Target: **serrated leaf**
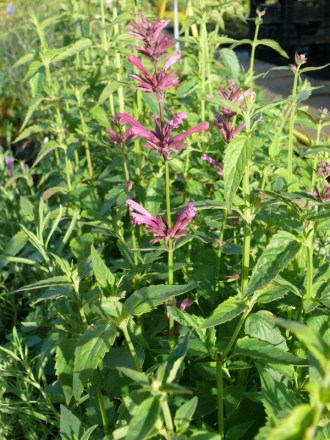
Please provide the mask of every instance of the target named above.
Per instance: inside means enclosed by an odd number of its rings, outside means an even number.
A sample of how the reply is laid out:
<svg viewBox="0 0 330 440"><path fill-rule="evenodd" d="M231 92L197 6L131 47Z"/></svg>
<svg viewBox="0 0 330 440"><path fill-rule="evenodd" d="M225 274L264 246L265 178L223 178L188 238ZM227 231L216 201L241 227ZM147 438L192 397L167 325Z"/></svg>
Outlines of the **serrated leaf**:
<svg viewBox="0 0 330 440"><path fill-rule="evenodd" d="M103 104L104 101L109 98L109 97L114 91L118 90L118 88L122 87L122 84L120 82L116 81L111 81L105 86L98 100L97 104L99 105Z"/></svg>
<svg viewBox="0 0 330 440"><path fill-rule="evenodd" d="M58 148L63 148L57 141L51 140L43 145L38 154L38 155L31 168L33 168L47 155L52 151L53 151Z"/></svg>
<svg viewBox="0 0 330 440"><path fill-rule="evenodd" d="M196 409L198 401L198 398L195 396L187 402L180 406L176 412L174 420L174 425L175 423L177 433L179 434L185 432L189 427L190 422Z"/></svg>
<svg viewBox="0 0 330 440"><path fill-rule="evenodd" d="M34 134L44 131L44 127L43 127L39 125L33 125L23 130L20 134L14 141L13 143L16 143Z"/></svg>
<svg viewBox="0 0 330 440"><path fill-rule="evenodd" d="M273 279L275 278L278 273L284 269L295 256L301 247L301 243L291 234L285 231L280 231L272 237L269 243L260 256L252 272L252 274L248 284L243 294L243 298L246 298L269 283Z"/></svg>
<svg viewBox="0 0 330 440"><path fill-rule="evenodd" d="M302 404L295 407L288 416L278 422L278 425L269 432L267 436L267 440L294 440L307 439L306 435L309 427L312 426L315 416L315 409L311 406L307 404Z"/></svg>
<svg viewBox="0 0 330 440"><path fill-rule="evenodd" d="M182 285L173 285L171 286L162 284L160 285L145 287L136 291L126 300L125 304L125 308L128 314L133 315L141 315L150 311L154 309L165 301L169 298L178 296L193 290L196 286L195 282L190 284Z"/></svg>
<svg viewBox="0 0 330 440"><path fill-rule="evenodd" d="M104 321L100 321L89 327L79 340L75 352L73 382L73 393L76 400L79 399L84 387L88 381L93 375L104 356L110 349L116 337L116 326Z"/></svg>
<svg viewBox="0 0 330 440"><path fill-rule="evenodd" d="M246 165L250 158L250 143L245 135L241 135L236 137L230 142L225 151L223 163L224 185L224 196L228 209L230 210L235 195L237 191L244 173Z"/></svg>
<svg viewBox="0 0 330 440"><path fill-rule="evenodd" d="M227 70L230 74L230 78L234 78L237 82L240 72L240 63L235 52L231 49L227 48L222 48L219 52L222 63L223 63Z"/></svg>
<svg viewBox="0 0 330 440"><path fill-rule="evenodd" d="M279 318L274 316L270 318L272 322L293 332L296 336L307 348L313 356L319 362L322 369L326 372L329 364L330 354L330 346L323 340L321 336L311 328L307 326L294 321L290 321Z"/></svg>
<svg viewBox="0 0 330 440"><path fill-rule="evenodd" d="M39 96L35 96L34 99L33 97L29 106L24 120L22 125L20 129L20 132L25 128L30 119L34 112L38 107L41 102L42 102L44 98Z"/></svg>
<svg viewBox="0 0 330 440"><path fill-rule="evenodd" d="M114 276L105 264L103 260L96 250L95 250L94 246L91 246L91 256L93 272L97 282L101 288L105 289L109 286L113 286L115 282L115 278Z"/></svg>
<svg viewBox="0 0 330 440"><path fill-rule="evenodd" d="M148 439L150 435L155 429L160 412L160 405L159 398L155 397L149 397L140 404L136 409L135 415L134 415L129 424L127 433L126 440L135 440Z"/></svg>
<svg viewBox="0 0 330 440"><path fill-rule="evenodd" d="M56 373L59 379L63 392L65 396L66 403L68 406L73 396L73 390L72 386L73 382L74 351L77 345L77 339L65 339L60 342L56 349L56 360L55 367Z"/></svg>
<svg viewBox="0 0 330 440"><path fill-rule="evenodd" d="M90 112L91 114L94 118L101 126L106 128L110 128L110 123L108 117L103 108L98 105L96 105L90 109Z"/></svg>
<svg viewBox="0 0 330 440"><path fill-rule="evenodd" d="M243 313L246 309L246 305L239 299L235 297L231 297L219 305L217 307L209 318L205 319L200 328L203 329L217 326L226 322L230 321Z"/></svg>
<svg viewBox="0 0 330 440"><path fill-rule="evenodd" d="M61 285L65 285L70 284L71 286L71 281L68 277L64 276L57 276L36 282L18 289L13 292L18 292L37 289L51 287Z"/></svg>
<svg viewBox="0 0 330 440"><path fill-rule="evenodd" d="M34 207L30 200L23 196L21 196L20 199L20 207L23 217L24 217L29 220L33 220L34 218Z"/></svg>
<svg viewBox="0 0 330 440"><path fill-rule="evenodd" d="M92 41L90 39L86 38L82 38L72 45L61 48L57 54L51 59L51 63L54 63L65 60L67 58L72 56L81 51L86 49L92 45Z"/></svg>
<svg viewBox="0 0 330 440"><path fill-rule="evenodd" d="M80 420L67 408L63 405L61 405L60 429L61 439L64 440L80 439L82 436L84 431L83 426Z"/></svg>
<svg viewBox="0 0 330 440"><path fill-rule="evenodd" d="M308 365L307 361L296 356L289 352L287 352L278 347L272 345L267 342L255 338L245 337L238 340L235 347L235 353L240 355L247 356L261 360L268 363L291 365Z"/></svg>
<svg viewBox="0 0 330 440"><path fill-rule="evenodd" d="M280 45L274 40L270 39L260 39L262 40L258 40L257 44L259 45L263 45L271 48L277 52L282 56L286 58L289 58L289 56L284 49L282 49Z"/></svg>
<svg viewBox="0 0 330 440"><path fill-rule="evenodd" d="M268 342L273 345L281 348L287 352L287 346L284 337L281 332L269 318L271 318L274 316L271 312L264 310L254 313L249 315L245 323L245 334L251 337L257 338L257 339Z"/></svg>
<svg viewBox="0 0 330 440"><path fill-rule="evenodd" d="M190 315L190 314L184 311L182 311L176 307L169 305L167 305L167 311L170 317L171 317L177 322L181 325L182 325L193 328L199 328L203 320L202 318L194 315Z"/></svg>

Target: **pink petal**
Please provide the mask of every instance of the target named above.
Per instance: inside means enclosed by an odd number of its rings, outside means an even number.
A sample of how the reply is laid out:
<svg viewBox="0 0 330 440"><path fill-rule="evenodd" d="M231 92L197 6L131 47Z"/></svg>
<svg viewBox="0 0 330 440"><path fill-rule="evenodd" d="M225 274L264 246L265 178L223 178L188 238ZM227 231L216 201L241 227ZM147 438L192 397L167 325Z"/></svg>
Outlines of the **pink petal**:
<svg viewBox="0 0 330 440"><path fill-rule="evenodd" d="M177 51L177 53L171 56L168 61L164 64L164 66L162 70L166 72L169 68L170 67L176 62L180 59L181 55L181 51Z"/></svg>

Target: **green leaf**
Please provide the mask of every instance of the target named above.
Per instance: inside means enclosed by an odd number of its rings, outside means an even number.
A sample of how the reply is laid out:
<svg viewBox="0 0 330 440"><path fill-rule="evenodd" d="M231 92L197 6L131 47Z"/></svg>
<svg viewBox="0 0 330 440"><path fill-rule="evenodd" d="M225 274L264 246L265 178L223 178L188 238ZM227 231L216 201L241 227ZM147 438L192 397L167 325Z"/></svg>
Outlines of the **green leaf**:
<svg viewBox="0 0 330 440"><path fill-rule="evenodd" d="M224 196L228 209L230 210L235 195L237 191L244 173L245 168L250 156L250 143L245 135L241 135L234 138L226 148L223 162L224 184Z"/></svg>
<svg viewBox="0 0 330 440"><path fill-rule="evenodd" d="M134 415L129 424L126 440L137 440L148 439L155 430L156 425L159 417L160 411L160 403L158 397L150 397L145 400L137 407Z"/></svg>
<svg viewBox="0 0 330 440"><path fill-rule="evenodd" d="M90 254L91 245L93 244L94 238L94 237L92 233L86 233L73 238L70 242L70 247L75 257L79 260L81 260L85 258L88 258Z"/></svg>
<svg viewBox="0 0 330 440"><path fill-rule="evenodd" d="M47 155L52 151L58 148L63 148L57 141L51 140L43 145L39 152L37 157L32 166L33 169L46 155Z"/></svg>
<svg viewBox="0 0 330 440"><path fill-rule="evenodd" d="M16 68L23 64L29 63L33 60L34 56L34 54L26 54L17 60L16 62L12 67L12 68Z"/></svg>
<svg viewBox="0 0 330 440"><path fill-rule="evenodd" d="M307 67L300 69L301 74L302 73L306 73L307 72L320 70L325 68L329 66L330 64L329 62L328 64L316 67Z"/></svg>
<svg viewBox="0 0 330 440"><path fill-rule="evenodd" d="M171 317L181 325L193 328L195 329L200 327L204 319L195 315L191 315L188 313L184 311L182 311L176 307L169 305L167 305L167 311L170 316Z"/></svg>
<svg viewBox="0 0 330 440"><path fill-rule="evenodd" d="M251 337L257 338L263 341L269 342L271 344L281 348L287 352L287 346L284 337L281 332L270 319L274 316L271 312L263 310L252 314L250 314L245 323L245 334Z"/></svg>
<svg viewBox="0 0 330 440"><path fill-rule="evenodd" d="M79 340L75 351L73 385L73 393L76 400L79 400L81 394L86 383L92 376L105 355L110 349L116 337L116 327L112 324L102 321L100 321L89 327Z"/></svg>
<svg viewBox="0 0 330 440"><path fill-rule="evenodd" d="M136 291L126 300L125 305L126 310L128 314L133 315L141 315L150 311L154 309L165 301L169 298L184 294L192 290L197 286L194 282L190 284L182 285L173 285L171 286L162 284L160 285L145 287Z"/></svg>
<svg viewBox="0 0 330 440"><path fill-rule="evenodd" d="M24 248L28 240L28 238L24 231L19 231L12 237L6 245L5 249L5 253L8 255L14 256Z"/></svg>
<svg viewBox="0 0 330 440"><path fill-rule="evenodd" d="M288 383L284 377L268 366L267 367L258 363L256 365L260 376L261 388L261 399L268 417L273 420L280 416L284 411L288 412L297 405L301 403L301 399L298 393L288 387Z"/></svg>
<svg viewBox="0 0 330 440"><path fill-rule="evenodd" d="M269 319L274 323L289 330L295 334L298 339L304 344L313 356L319 362L322 369L326 372L328 367L330 356L330 346L322 338L318 333L308 326L299 323L294 321L290 321L279 318L273 316Z"/></svg>
<svg viewBox="0 0 330 440"><path fill-rule="evenodd" d="M145 208L152 213L156 213L159 212L164 197L163 192L164 188L164 184L163 180L158 177L151 177L151 178L146 189L145 204Z"/></svg>
<svg viewBox="0 0 330 440"><path fill-rule="evenodd" d="M118 370L131 379L136 382L142 384L147 385L149 384L149 380L147 375L145 373L134 370L130 368L124 367L117 367Z"/></svg>
<svg viewBox="0 0 330 440"><path fill-rule="evenodd" d="M21 196L20 199L20 207L23 217L24 217L28 220L34 220L34 207L30 200L23 196Z"/></svg>
<svg viewBox="0 0 330 440"><path fill-rule="evenodd" d="M37 289L57 286L70 284L71 286L71 281L68 277L64 276L57 276L42 280L35 283L25 286L14 291L14 292L18 292Z"/></svg>
<svg viewBox="0 0 330 440"><path fill-rule="evenodd" d="M104 289L110 286L113 286L115 282L115 277L107 267L101 257L95 249L94 246L91 246L91 256L93 272L97 282L100 287Z"/></svg>
<svg viewBox="0 0 330 440"><path fill-rule="evenodd" d="M176 429L177 433L180 434L184 432L188 429L194 413L196 409L198 401L198 398L195 396L187 402L180 406L176 412L174 420L174 422Z"/></svg>
<svg viewBox="0 0 330 440"><path fill-rule="evenodd" d="M80 439L82 436L84 431L83 426L80 420L67 408L63 405L61 405L60 429L61 439L64 440Z"/></svg>
<svg viewBox="0 0 330 440"><path fill-rule="evenodd" d="M39 96L34 96L36 97L32 98L31 102L28 108L25 118L21 127L20 130L21 131L23 130L29 121L34 112L38 107L41 102L42 102L44 98Z"/></svg>
<svg viewBox="0 0 330 440"><path fill-rule="evenodd" d="M37 125L33 125L23 130L20 134L14 141L13 143L16 143L33 135L34 134L44 131L44 127Z"/></svg>
<svg viewBox="0 0 330 440"><path fill-rule="evenodd" d="M188 344L191 332L187 332L185 336L181 338L173 350L170 354L166 362L165 377L167 385L174 381L187 353L188 348Z"/></svg>
<svg viewBox="0 0 330 440"><path fill-rule="evenodd" d="M51 63L54 63L65 60L67 58L72 56L81 51L86 49L92 45L92 41L90 39L86 38L82 38L72 45L61 48L55 56L51 58Z"/></svg>
<svg viewBox="0 0 330 440"><path fill-rule="evenodd" d="M268 363L280 364L291 365L302 365L306 366L308 364L306 360L298 357L289 352L283 350L264 341L254 338L245 337L238 340L235 347L235 352L240 355L247 356L262 360Z"/></svg>
<svg viewBox="0 0 330 440"><path fill-rule="evenodd" d="M116 81L112 81L108 83L103 90L98 100L97 105L101 105L107 99L108 99L111 94L122 86L122 85L120 82Z"/></svg>
<svg viewBox="0 0 330 440"><path fill-rule="evenodd" d="M257 41L257 45L263 45L271 48L277 52L282 56L286 58L289 58L289 56L281 47L277 42L271 39L262 39Z"/></svg>
<svg viewBox="0 0 330 440"><path fill-rule="evenodd" d="M218 306L210 317L204 320L204 321L200 327L202 329L213 327L224 323L230 321L243 313L246 309L246 305L239 299L235 297L230 297Z"/></svg>
<svg viewBox="0 0 330 440"><path fill-rule="evenodd" d="M270 431L267 436L267 440L296 440L307 439L306 435L309 427L312 426L315 415L315 409L311 406L307 404L301 404L296 406L287 417L279 421L277 426Z"/></svg>
<svg viewBox="0 0 330 440"><path fill-rule="evenodd" d="M260 256L252 272L252 274L248 284L243 294L243 298L250 296L256 291L259 290L270 282L280 271L284 269L295 256L300 249L301 243L291 234L285 231L280 231L272 237L269 243Z"/></svg>
<svg viewBox="0 0 330 440"><path fill-rule="evenodd" d="M73 396L73 391L72 382L73 384L74 351L77 345L77 339L65 339L60 342L56 349L56 358L55 369L65 397L66 403L68 406Z"/></svg>
<svg viewBox="0 0 330 440"><path fill-rule="evenodd" d="M238 81L239 76L240 72L240 63L235 52L232 49L228 48L224 48L219 50L219 52L221 60L224 65L229 73L230 73L230 78L232 78L236 80L234 81Z"/></svg>
<svg viewBox="0 0 330 440"><path fill-rule="evenodd" d="M90 109L90 112L91 114L94 118L101 126L106 128L110 128L110 124L109 119L104 109L98 105L96 105Z"/></svg>
<svg viewBox="0 0 330 440"><path fill-rule="evenodd" d="M240 115L242 114L242 110L240 106L231 101L227 99L216 96L217 97L208 98L208 100L207 101L233 111L234 112Z"/></svg>

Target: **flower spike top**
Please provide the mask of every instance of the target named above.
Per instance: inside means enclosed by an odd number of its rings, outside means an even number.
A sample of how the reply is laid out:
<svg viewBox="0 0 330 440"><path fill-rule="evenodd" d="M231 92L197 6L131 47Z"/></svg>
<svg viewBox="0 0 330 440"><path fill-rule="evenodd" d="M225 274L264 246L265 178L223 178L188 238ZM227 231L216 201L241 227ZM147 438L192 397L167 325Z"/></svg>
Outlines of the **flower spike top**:
<svg viewBox="0 0 330 440"><path fill-rule="evenodd" d="M207 161L209 163L213 165L217 168L218 171L216 172L221 176L223 176L223 168L221 164L209 156L210 155L205 154L201 156L201 160Z"/></svg>
<svg viewBox="0 0 330 440"><path fill-rule="evenodd" d="M144 42L144 46L142 47L134 45L133 47L140 53L146 56L155 62L158 58L167 53L167 50L173 46L175 42L170 40L167 35L164 34L163 31L168 24L169 24L170 20L159 20L159 19L154 22L150 22L144 17L142 13L138 13L141 20L141 23L133 22L130 24L132 30L128 33L138 39Z"/></svg>
<svg viewBox="0 0 330 440"><path fill-rule="evenodd" d="M122 149L126 143L127 142L137 136L131 126L125 131L123 133L123 126L127 123L123 121L120 118L117 114L116 117L110 120L111 123L116 127L117 127L117 131L116 131L111 128L110 128L106 130L109 134L109 139L115 144L119 145Z"/></svg>
<svg viewBox="0 0 330 440"><path fill-rule="evenodd" d="M223 138L227 142L229 142L241 132L247 124L243 123L236 128L232 126L231 120L237 113L234 111L223 106L220 106L220 114L215 116L216 119L214 123L218 127ZM245 91L241 88L236 86L233 80L227 80L227 88L224 88L221 84L219 87L220 94L220 98L227 100L243 108L246 106L244 100L249 96L254 94L251 88Z"/></svg>
<svg viewBox="0 0 330 440"><path fill-rule="evenodd" d="M157 115L154 115L155 131L150 131L148 130L132 117L124 112L117 115L121 118L121 120L131 125L136 136L144 138L146 141L145 147L153 149L164 157L166 161L169 157L171 152L178 154L184 147L184 139L190 135L199 132L207 130L209 126L208 122L205 122L193 127L182 133L172 136L172 131L178 127L182 123L183 119L187 118L187 113L181 112L174 116L170 122L166 125L162 131Z"/></svg>
<svg viewBox="0 0 330 440"><path fill-rule="evenodd" d="M164 65L160 72L152 75L148 72L137 57L133 55L128 55L128 61L134 65L140 72L140 74L132 74L131 77L137 80L137 87L141 90L148 93L154 93L157 95L163 95L165 91L171 88L176 87L179 81L175 71L174 70L167 72L172 65L179 60L181 56L181 52L177 50L177 53L171 56L167 62Z"/></svg>
<svg viewBox="0 0 330 440"><path fill-rule="evenodd" d="M168 227L167 221L160 217L155 217L139 204L131 199L129 199L125 202L129 205L129 209L133 225L144 225L146 231L152 233L155 238L151 240L151 243L155 243L161 241L167 243L170 238L175 242L179 238L187 234L188 232L185 228L189 225L196 214L193 203L188 203L186 207L178 214L175 222L172 228Z"/></svg>

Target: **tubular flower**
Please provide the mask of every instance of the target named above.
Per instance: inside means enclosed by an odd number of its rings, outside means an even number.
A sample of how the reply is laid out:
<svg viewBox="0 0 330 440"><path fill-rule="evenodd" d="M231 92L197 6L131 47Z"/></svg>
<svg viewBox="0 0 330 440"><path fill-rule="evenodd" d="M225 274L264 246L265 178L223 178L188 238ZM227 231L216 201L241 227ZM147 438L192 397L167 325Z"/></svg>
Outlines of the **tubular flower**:
<svg viewBox="0 0 330 440"><path fill-rule="evenodd" d="M316 173L325 179L330 175L330 163L329 165L326 161L322 160L321 162L320 160L318 167L316 171Z"/></svg>
<svg viewBox="0 0 330 440"><path fill-rule="evenodd" d="M221 164L209 156L210 155L205 154L201 156L201 160L204 160L213 165L217 168L218 171L216 172L221 176L223 176L223 168Z"/></svg>
<svg viewBox="0 0 330 440"><path fill-rule="evenodd" d="M126 142L127 142L137 136L131 126L125 131L123 131L123 126L126 124L117 114L116 117L110 120L110 121L113 125L117 127L118 131L118 133L114 130L110 128L106 130L109 134L109 139L115 144L120 145L121 148L123 148Z"/></svg>
<svg viewBox="0 0 330 440"><path fill-rule="evenodd" d="M133 22L130 24L132 30L129 33L129 34L140 40L144 42L144 47L137 46L133 46L138 52L146 56L155 62L160 57L166 53L168 49L172 47L176 43L172 41L162 32L168 24L169 24L170 20L159 20L159 19L154 22L150 22L144 17L142 13L138 13L141 20L141 23Z"/></svg>
<svg viewBox="0 0 330 440"><path fill-rule="evenodd" d="M151 243L155 243L161 241L167 243L170 238L175 241L182 236L186 235L188 232L185 228L191 223L192 219L196 214L193 203L189 203L182 212L178 214L174 226L171 228L168 227L167 221L160 217L155 217L139 204L131 199L129 199L125 202L129 205L129 209L133 225L144 225L146 231L152 233L155 238L151 240Z"/></svg>
<svg viewBox="0 0 330 440"><path fill-rule="evenodd" d="M207 130L209 126L208 121L200 124L174 136L171 136L173 130L177 128L188 115L184 112L180 112L172 118L171 122L167 123L162 131L157 115L154 115L155 131L149 131L133 118L129 115L124 113L119 114L119 117L124 121L131 125L136 136L144 138L146 141L145 147L153 149L159 154L160 154L167 160L171 152L178 154L184 147L184 139L190 135L202 131Z"/></svg>
<svg viewBox="0 0 330 440"><path fill-rule="evenodd" d="M170 67L181 58L181 53L179 50L177 53L170 57L161 70L153 76L146 70L140 61L136 56L132 55L128 55L128 61L134 65L140 72L140 74L132 74L131 77L137 80L137 86L139 89L148 93L154 93L157 95L161 95L167 90L171 88L176 87L179 81L175 71L167 72Z"/></svg>
<svg viewBox="0 0 330 440"><path fill-rule="evenodd" d="M189 307L193 304L188 298L184 298L186 299L183 299L179 307L180 310L183 311L188 307ZM179 324L176 320L174 323L174 334L176 335L178 334ZM164 307L166 316L168 320L170 319L170 315L169 315L166 302L164 302ZM176 298L173 298L173 306L176 307L177 307L177 302Z"/></svg>
<svg viewBox="0 0 330 440"><path fill-rule="evenodd" d="M14 169L14 158L10 156L4 156L4 162L6 167L8 171L8 177L12 177Z"/></svg>
<svg viewBox="0 0 330 440"><path fill-rule="evenodd" d="M321 193L318 188L315 186L314 188L315 192L309 191L306 193L315 199L320 201L321 202L326 202L330 201L330 186L326 187Z"/></svg>
<svg viewBox="0 0 330 440"><path fill-rule="evenodd" d="M246 124L244 123L235 128L231 122L232 117L237 114L234 110L228 109L221 105L220 110L220 114L215 116L216 117L215 124L218 127L223 138L227 142L229 142L241 132L245 128ZM244 99L248 96L254 93L251 89L244 91L236 86L233 80L227 80L227 89L220 85L219 87L220 93L220 98L227 100L243 108L245 107Z"/></svg>

